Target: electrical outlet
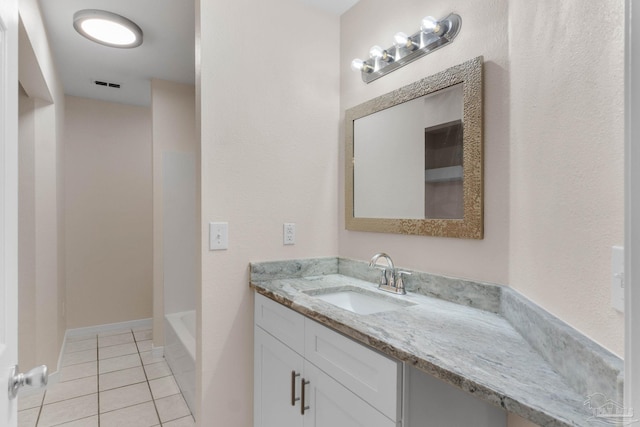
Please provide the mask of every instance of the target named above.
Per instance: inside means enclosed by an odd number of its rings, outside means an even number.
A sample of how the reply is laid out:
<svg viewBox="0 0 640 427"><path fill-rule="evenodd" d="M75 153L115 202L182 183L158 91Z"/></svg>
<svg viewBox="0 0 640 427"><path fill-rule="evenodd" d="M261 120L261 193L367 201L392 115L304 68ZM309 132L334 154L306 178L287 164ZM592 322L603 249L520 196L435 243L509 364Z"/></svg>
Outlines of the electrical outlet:
<svg viewBox="0 0 640 427"><path fill-rule="evenodd" d="M611 306L615 309L621 312L624 312L624 288L625 284L624 271L624 248L620 246L612 246L611 281Z"/></svg>
<svg viewBox="0 0 640 427"><path fill-rule="evenodd" d="M295 223L284 223L283 232L283 244L286 245L294 245L295 243Z"/></svg>
<svg viewBox="0 0 640 427"><path fill-rule="evenodd" d="M224 250L228 249L228 222L209 222L209 228L210 250Z"/></svg>

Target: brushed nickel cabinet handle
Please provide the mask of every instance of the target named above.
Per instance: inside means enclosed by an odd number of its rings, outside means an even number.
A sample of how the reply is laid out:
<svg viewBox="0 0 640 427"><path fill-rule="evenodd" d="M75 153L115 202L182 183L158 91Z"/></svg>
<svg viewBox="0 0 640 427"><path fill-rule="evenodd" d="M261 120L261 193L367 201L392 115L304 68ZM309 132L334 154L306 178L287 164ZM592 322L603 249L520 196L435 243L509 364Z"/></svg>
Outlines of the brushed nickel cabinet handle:
<svg viewBox="0 0 640 427"><path fill-rule="evenodd" d="M296 398L295 395L295 378L299 376L300 376L300 373L296 374L295 370L291 370L291 405L294 406L296 401L300 400L300 398Z"/></svg>
<svg viewBox="0 0 640 427"><path fill-rule="evenodd" d="M306 410L310 408L309 406L305 406L305 386L311 383L309 382L311 381L305 381L305 379L301 377L301 415L304 415Z"/></svg>

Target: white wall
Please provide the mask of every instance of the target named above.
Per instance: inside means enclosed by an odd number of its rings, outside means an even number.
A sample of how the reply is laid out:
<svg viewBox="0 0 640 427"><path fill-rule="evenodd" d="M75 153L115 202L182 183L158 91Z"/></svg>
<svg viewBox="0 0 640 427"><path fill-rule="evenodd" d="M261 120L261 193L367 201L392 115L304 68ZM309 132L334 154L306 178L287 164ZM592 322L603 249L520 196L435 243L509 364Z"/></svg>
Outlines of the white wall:
<svg viewBox="0 0 640 427"><path fill-rule="evenodd" d="M147 318L152 316L153 284L152 198L151 108L147 108L67 96L66 101L65 139L66 218L67 328L74 328Z"/></svg>
<svg viewBox="0 0 640 427"><path fill-rule="evenodd" d="M624 128L624 33L624 2L587 2L576 0L557 2L549 0L540 2L510 2L511 116L511 185L510 284L549 311L619 355L624 353L624 316L610 307L611 245L623 245L624 221ZM592 25L595 16L599 25Z"/></svg>
<svg viewBox="0 0 640 427"><path fill-rule="evenodd" d="M36 270L35 247L36 243L35 232L35 208L36 204L35 195L35 144L34 101L28 97L20 86L19 95L19 155L18 226L18 237L19 241L18 250L18 274L19 286L18 293L19 307L18 311L19 319L18 323L19 331L19 365L26 367L37 365L36 355L37 347L36 332L37 328L36 317Z"/></svg>
<svg viewBox="0 0 640 427"><path fill-rule="evenodd" d="M251 426L252 357L252 305L247 266L249 261L335 254L335 229L338 233L338 255L365 260L381 249L391 254L399 265L426 271L511 285L604 345L620 353L622 322L607 306L609 246L622 241L621 175L622 149L622 26L622 5L593 5L582 2L514 4L506 0L435 2L427 6L416 0L363 0L342 17L339 31L335 17L323 15L291 0L268 4L247 1L198 3L201 52L200 101L202 144L202 281L198 344L200 409L197 418L237 426ZM338 117L336 103L339 98L342 110L482 54L485 61L485 239L478 241L344 231L343 181L343 143L333 125ZM352 58L364 56L372 44L386 43L396 31L415 32L423 15L445 16L453 10L463 16L463 30L452 45L366 86L347 66ZM295 61L284 61L268 49L247 51L237 46L252 46L255 39L245 28L259 28L263 46L278 45L293 34L317 33L305 50L296 52ZM230 221L230 250L208 252L207 223L213 220ZM298 223L297 246L282 247L282 225L284 221ZM608 30L604 36L593 23L594 15ZM530 424L515 417L510 417L510 426ZM334 55L340 33L340 62Z"/></svg>
<svg viewBox="0 0 640 427"><path fill-rule="evenodd" d="M163 253L164 313L169 314L196 310L196 249L200 247L196 242L196 159L195 152L164 151L162 164L163 170Z"/></svg>
<svg viewBox="0 0 640 427"><path fill-rule="evenodd" d="M253 293L249 288L249 262L266 260L336 255L337 205L339 90L339 19L296 0L262 1L197 1L197 24L201 46L200 110L201 116L202 276L198 344L198 391L201 401L196 419L221 425L247 427L252 426L253 362ZM207 249L209 221L229 221L229 250L212 252ZM296 223L296 245L283 247L283 225L286 221ZM315 36L298 40L304 33Z"/></svg>
<svg viewBox="0 0 640 427"><path fill-rule="evenodd" d="M191 85L180 84L152 78L151 86L152 96L153 174L153 319L153 340L154 346L162 346L164 342L164 274L165 270L164 259L164 208L163 181L164 177L163 160L166 153L182 153L193 154L195 159L198 146L196 130L196 114L195 87ZM181 257L177 268L187 268L188 258ZM193 293L185 298L196 298L195 284L186 293ZM192 255L193 261L197 261L200 247L198 242L197 247ZM184 278L188 281L192 279L196 283L198 274L195 270L192 275ZM196 196L194 210L199 213L199 200ZM193 239L197 242L199 237L194 234ZM180 250L173 246L172 250Z"/></svg>
<svg viewBox="0 0 640 427"><path fill-rule="evenodd" d="M511 285L537 303L620 356L624 347L623 316L609 307L610 246L623 243L623 2L584 2L576 0L562 2L454 1L434 1L428 5L412 0L401 0L391 3L380 0L363 0L342 17L342 76L341 99L343 110L480 54L485 58L484 100L485 188L485 238L481 241L393 235L344 231L344 221L340 222L339 255L365 260L380 249L391 254L398 265L449 275ZM367 86L346 65L352 58L365 56L369 46L389 39L396 31L414 32L422 15L444 16L453 10L463 18L462 30L454 43ZM509 426L531 425L511 415Z"/></svg>
<svg viewBox="0 0 640 427"><path fill-rule="evenodd" d="M21 363L48 364L52 372L56 370L60 348L65 330L64 302L65 298L64 228L63 211L64 184L62 174L64 164L63 147L64 94L54 64L37 0L21 0L19 4L20 20L20 80L30 100L26 101L29 105L27 131L28 153L21 153L21 161L27 161L29 178L33 184L26 189L29 200L28 204L21 203L27 219L18 226L22 229L21 240L26 237L27 246L19 255L28 259L27 266L23 262L19 283L24 278L29 289L25 294L21 288L19 305L22 319L28 316L32 322L21 326L19 341L25 355L20 355ZM30 66L24 67L25 59Z"/></svg>

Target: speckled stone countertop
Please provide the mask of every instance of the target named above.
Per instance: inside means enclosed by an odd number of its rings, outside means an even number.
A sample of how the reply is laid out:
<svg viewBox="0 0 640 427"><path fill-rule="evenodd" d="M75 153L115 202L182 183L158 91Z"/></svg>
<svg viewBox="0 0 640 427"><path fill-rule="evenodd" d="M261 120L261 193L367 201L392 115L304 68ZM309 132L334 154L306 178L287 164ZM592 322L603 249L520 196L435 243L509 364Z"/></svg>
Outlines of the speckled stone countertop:
<svg viewBox="0 0 640 427"><path fill-rule="evenodd" d="M262 274L253 264L251 285L257 292L354 339L402 361L493 404L542 426L574 426L591 425L588 420L591 415L584 404L585 396L575 391L516 330L510 323L497 313L412 292L403 297L380 291L370 282L339 274L327 274L318 269L307 270L308 276L286 278L287 271L276 274ZM341 287L364 293L376 293L382 297L404 301L408 305L396 310L366 315L359 315L337 307L312 296Z"/></svg>

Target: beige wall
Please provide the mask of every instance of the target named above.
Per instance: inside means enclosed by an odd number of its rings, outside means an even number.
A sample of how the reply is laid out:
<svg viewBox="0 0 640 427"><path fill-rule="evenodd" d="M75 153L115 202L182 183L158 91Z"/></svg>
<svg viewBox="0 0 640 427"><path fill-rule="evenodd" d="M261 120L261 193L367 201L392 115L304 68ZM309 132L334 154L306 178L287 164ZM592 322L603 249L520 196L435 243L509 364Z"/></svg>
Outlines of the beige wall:
<svg viewBox="0 0 640 427"><path fill-rule="evenodd" d="M163 262L163 168L163 154L168 151L195 152L197 147L195 116L195 86L180 84L157 79L153 79L151 84L152 96L153 158L153 318L153 342L155 347L164 345L163 330L164 309Z"/></svg>
<svg viewBox="0 0 640 427"><path fill-rule="evenodd" d="M196 418L225 426L248 427L252 426L253 364L253 293L249 288L248 266L251 261L335 255L337 251L336 238L338 130L339 110L339 19L295 0L273 2L239 1L196 2L200 12L196 20L201 30L201 81L200 85L202 194L202 283L200 307L197 380L200 405ZM229 221L229 250L212 252L208 250L208 225L210 221ZM296 223L296 245L283 247L283 225L286 221ZM281 54L284 40L294 49L289 59ZM303 42L296 39L305 34L314 34Z"/></svg>
<svg viewBox="0 0 640 427"><path fill-rule="evenodd" d="M47 364L55 373L66 322L64 311L65 292L64 283L64 254L61 249L64 242L63 204L64 184L61 179L64 161L62 146L64 111L64 96L62 86L57 75L38 4L36 0L21 0L19 5L20 13L20 82L30 100L22 98L23 114L21 124L20 167L27 167L20 171L21 187L20 202L21 214L19 226L20 287L19 306L21 324L19 334L21 364L28 368L34 364ZM25 59L30 66L24 67Z"/></svg>
<svg viewBox="0 0 640 427"><path fill-rule="evenodd" d="M610 307L611 246L623 244L624 222L623 172L624 168L624 71L624 1L588 2L577 0L558 2L548 0L541 2L516 2L510 4L511 88L511 193L510 284L551 312L619 355L624 353L624 316ZM597 15L598 26L591 25Z"/></svg>
<svg viewBox="0 0 640 427"><path fill-rule="evenodd" d="M66 100L65 140L66 224L67 327L74 328L147 318L152 316L152 196L151 112L149 108L93 100L68 96Z"/></svg>

